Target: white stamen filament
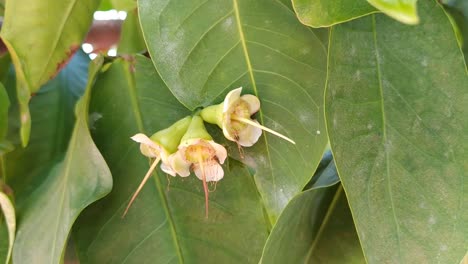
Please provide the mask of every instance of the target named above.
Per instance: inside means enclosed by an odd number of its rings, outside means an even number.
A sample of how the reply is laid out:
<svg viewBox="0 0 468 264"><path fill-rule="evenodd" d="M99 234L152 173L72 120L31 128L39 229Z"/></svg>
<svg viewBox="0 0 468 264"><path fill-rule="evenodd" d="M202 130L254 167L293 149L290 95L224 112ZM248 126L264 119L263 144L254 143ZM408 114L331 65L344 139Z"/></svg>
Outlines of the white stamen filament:
<svg viewBox="0 0 468 264"><path fill-rule="evenodd" d="M230 119L245 123L246 124L251 125L255 127L257 127L272 134L277 136L293 144L297 144L293 140L273 130L252 121L252 120L245 118L232 115Z"/></svg>
<svg viewBox="0 0 468 264"><path fill-rule="evenodd" d="M159 162L161 158L159 157L157 157L146 174L144 178L131 198L122 216L122 219L126 215L129 209L138 195L141 190L145 184L152 174L152 173L156 167Z"/></svg>
<svg viewBox="0 0 468 264"><path fill-rule="evenodd" d="M209 206L209 192L207 184L205 170L203 161L201 155L198 155L198 160L202 174L202 178L203 186L205 194L205 217L208 218Z"/></svg>

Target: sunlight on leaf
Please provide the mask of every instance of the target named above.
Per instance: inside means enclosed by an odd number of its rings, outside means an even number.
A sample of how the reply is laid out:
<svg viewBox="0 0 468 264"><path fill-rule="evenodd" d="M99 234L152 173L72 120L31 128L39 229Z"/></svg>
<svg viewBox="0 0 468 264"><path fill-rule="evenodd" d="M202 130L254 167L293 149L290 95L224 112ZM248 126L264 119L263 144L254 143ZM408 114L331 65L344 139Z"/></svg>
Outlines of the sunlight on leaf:
<svg viewBox="0 0 468 264"><path fill-rule="evenodd" d="M367 0L369 3L379 10L380 10L389 16L403 23L408 24L419 24L419 19L416 6L417 0Z"/></svg>

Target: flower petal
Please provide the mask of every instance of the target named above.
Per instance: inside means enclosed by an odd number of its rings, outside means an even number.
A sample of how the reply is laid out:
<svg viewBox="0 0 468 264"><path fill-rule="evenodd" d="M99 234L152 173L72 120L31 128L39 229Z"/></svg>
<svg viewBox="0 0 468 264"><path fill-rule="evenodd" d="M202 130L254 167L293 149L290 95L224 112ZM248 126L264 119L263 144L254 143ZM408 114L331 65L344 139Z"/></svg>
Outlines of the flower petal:
<svg viewBox="0 0 468 264"><path fill-rule="evenodd" d="M223 108L223 113L227 112L230 108L232 104L236 102L240 97L241 91L242 91L242 87L240 87L238 88L233 90L228 93L225 98Z"/></svg>
<svg viewBox="0 0 468 264"><path fill-rule="evenodd" d="M177 175L176 173L168 163L161 163L161 165L160 166L162 171L170 175L175 177Z"/></svg>
<svg viewBox="0 0 468 264"><path fill-rule="evenodd" d="M239 137L238 144L245 147L249 147L256 143L261 135L262 134L262 130L260 128L252 126L253 125L247 125L243 130L239 131ZM258 123L258 121L256 120L252 120L256 123Z"/></svg>
<svg viewBox="0 0 468 264"><path fill-rule="evenodd" d="M241 100L246 101L249 107L249 111L250 115L252 115L259 111L260 107L260 103L259 99L255 96L250 94L246 94L246 95L241 96Z"/></svg>
<svg viewBox="0 0 468 264"><path fill-rule="evenodd" d="M222 166L216 162L210 162L204 164L205 173L206 181L209 182L214 181L218 181L222 179L224 175L224 172ZM194 167L194 172L197 177L201 180L203 179L203 172L202 172L200 164L196 164Z"/></svg>
<svg viewBox="0 0 468 264"><path fill-rule="evenodd" d="M139 133L131 137L131 139L139 143L140 143L140 150L143 155L152 158L158 157L162 149L160 146L145 135L141 133Z"/></svg>
<svg viewBox="0 0 468 264"><path fill-rule="evenodd" d="M216 154L215 154L220 164L223 164L224 162L227 157L227 152L224 146L221 145L213 141L208 141L208 143L212 146L215 151Z"/></svg>
<svg viewBox="0 0 468 264"><path fill-rule="evenodd" d="M171 169L181 176L182 177L186 177L190 175L190 167L191 163L187 161L184 157L185 153L185 148L183 148L178 151L170 156L169 157L169 162Z"/></svg>

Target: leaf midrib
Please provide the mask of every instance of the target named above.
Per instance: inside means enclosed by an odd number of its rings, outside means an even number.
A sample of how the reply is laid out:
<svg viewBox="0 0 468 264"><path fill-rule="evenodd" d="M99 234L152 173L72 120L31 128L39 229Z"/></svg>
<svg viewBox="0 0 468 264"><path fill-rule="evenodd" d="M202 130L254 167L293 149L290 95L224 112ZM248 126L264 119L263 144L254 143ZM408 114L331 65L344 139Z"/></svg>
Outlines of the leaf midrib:
<svg viewBox="0 0 468 264"><path fill-rule="evenodd" d="M259 97L255 79L252 66L247 47L246 40L244 34L240 17L240 14L237 0L233 0L234 10L236 19L237 27L239 32L240 42L241 42L244 55L246 61L249 74L253 89L256 96ZM268 140L266 134L262 132L262 136L265 142L265 146L266 152L271 169L273 166L269 149ZM276 189L276 180L273 174L273 170L269 170L272 179L272 183L275 189ZM260 107L259 111L259 115L261 123L264 124L263 113L262 109ZM274 191L275 203L277 203L278 199L276 191ZM267 211L271 222L276 222L271 220L271 212Z"/></svg>
<svg viewBox="0 0 468 264"><path fill-rule="evenodd" d="M177 251L177 255L179 259L179 263L184 263L182 252L178 238L176 230L174 221L170 212L167 199L161 186L161 183L157 173L156 172L156 177L152 176L155 181L157 190L163 205L166 216L170 226L171 233L176 251ZM126 88L127 86L133 110L133 114L134 114L137 122L137 126L140 131L144 132L143 121L140 107L137 99L135 83L133 80L133 75L131 75L129 71L125 71L127 83Z"/></svg>
<svg viewBox="0 0 468 264"><path fill-rule="evenodd" d="M385 157L385 166L386 168L385 175L387 179L387 187L390 200L390 204L392 209L392 214L396 229L397 233L398 253L398 257L401 263L401 255L400 229L399 225L395 210L395 205L393 200L392 189L390 181L390 160L387 143L388 142L387 135L387 130L385 110L385 104L383 88L381 74L380 61L377 42L377 33L376 26L375 15L372 15L372 22L374 49L374 54L376 62L376 66L378 81L378 85L380 96L381 103L382 125L382 145L384 149Z"/></svg>

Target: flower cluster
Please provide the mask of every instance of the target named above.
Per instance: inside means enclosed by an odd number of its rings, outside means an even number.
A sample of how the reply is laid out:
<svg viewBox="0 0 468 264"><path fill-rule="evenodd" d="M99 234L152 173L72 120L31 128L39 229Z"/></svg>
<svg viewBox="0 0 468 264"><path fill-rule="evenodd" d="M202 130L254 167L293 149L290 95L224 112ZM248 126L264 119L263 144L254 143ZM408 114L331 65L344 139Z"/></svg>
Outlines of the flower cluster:
<svg viewBox="0 0 468 264"><path fill-rule="evenodd" d="M241 96L242 88L237 88L227 94L224 101L217 105L208 106L195 115L183 118L167 128L157 132L150 137L140 133L133 136L132 139L140 144L140 150L142 154L154 160L143 180L131 198L123 215L124 216L159 162L161 162L161 170L172 176L189 177L192 171L203 183L205 195L205 215L208 216L208 189L207 182L216 182L222 179L224 175L222 165L227 157L227 151L223 146L215 142L204 126L204 122L218 125L222 130L224 135L228 140L236 142L239 146L250 147L256 143L264 130L295 144L292 140L277 132L263 126L252 117L260 108L260 101L256 96L248 94Z"/></svg>

